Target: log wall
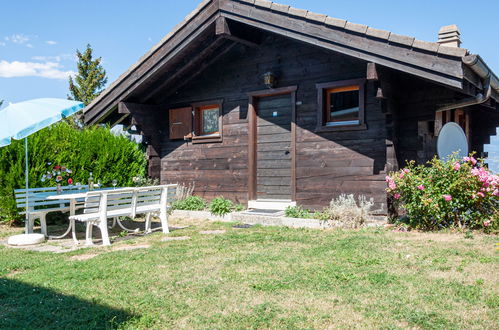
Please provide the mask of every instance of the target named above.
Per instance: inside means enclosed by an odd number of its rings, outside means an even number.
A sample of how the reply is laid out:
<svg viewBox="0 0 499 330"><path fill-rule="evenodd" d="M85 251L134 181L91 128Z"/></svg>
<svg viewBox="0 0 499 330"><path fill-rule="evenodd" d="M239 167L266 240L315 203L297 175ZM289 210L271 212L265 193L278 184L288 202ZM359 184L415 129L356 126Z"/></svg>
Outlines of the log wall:
<svg viewBox="0 0 499 330"><path fill-rule="evenodd" d="M319 208L327 205L331 199L341 193L352 193L374 197L378 203L386 203L384 176L386 160L386 138L385 115L380 102L375 98L376 88L372 82L366 85L365 114L367 130L319 133L315 131L318 112L316 83L320 83L366 77L367 62L323 50L275 36L266 36L260 47L249 47L238 45L174 94L163 101L168 105L161 106L156 113L159 122L168 116L167 109L205 100L223 99L223 141L219 143L193 144L182 140L171 141L168 136L169 128L160 129L161 139L155 149L160 149L161 166L150 174L161 178L162 183L171 182L195 183L195 193L209 199L221 195L242 203L247 202L248 171L248 122L247 118L248 92L265 89L262 74L272 70L279 78L278 87L297 85L296 102L296 202L306 207Z"/></svg>

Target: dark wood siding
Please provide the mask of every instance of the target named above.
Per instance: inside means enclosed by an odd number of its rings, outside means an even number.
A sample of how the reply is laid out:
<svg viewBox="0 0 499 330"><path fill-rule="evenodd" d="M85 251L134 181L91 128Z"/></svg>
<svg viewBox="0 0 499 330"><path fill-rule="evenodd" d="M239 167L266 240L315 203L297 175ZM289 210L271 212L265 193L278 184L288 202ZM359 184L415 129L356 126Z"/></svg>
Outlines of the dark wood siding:
<svg viewBox="0 0 499 330"><path fill-rule="evenodd" d="M257 122L257 199L291 199L291 122L292 118L291 99L290 93L284 95L272 96L259 98L256 107L258 117Z"/></svg>
<svg viewBox="0 0 499 330"><path fill-rule="evenodd" d="M367 62L326 51L283 38L270 35L265 38L259 47L238 46L219 59L178 91L165 90L159 95L171 95L157 101L169 105L157 112L157 116L167 116L167 108L186 106L194 102L223 99L223 142L218 143L196 144L184 141L171 141L168 136L168 127L161 128L161 182L195 182L195 193L209 199L221 195L243 203L247 201L248 191L248 93L264 89L262 74L270 70L278 76L278 87L297 86L295 123L296 131L296 201L306 207L320 208L327 205L332 198L342 193L351 193L373 197L379 203L385 203L385 185L383 172L386 161L385 118L379 102L375 99L376 87L372 82L366 85L365 114L367 130L319 133L315 131L318 109L316 84L330 81L365 78ZM275 134L272 140L278 138L280 126L274 126ZM278 169L283 173L289 170Z"/></svg>

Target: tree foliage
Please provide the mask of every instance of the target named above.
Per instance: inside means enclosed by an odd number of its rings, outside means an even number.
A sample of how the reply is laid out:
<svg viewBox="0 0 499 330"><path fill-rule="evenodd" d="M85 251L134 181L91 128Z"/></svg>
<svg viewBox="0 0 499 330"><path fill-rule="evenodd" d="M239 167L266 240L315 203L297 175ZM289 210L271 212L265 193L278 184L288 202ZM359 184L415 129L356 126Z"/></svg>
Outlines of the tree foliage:
<svg viewBox="0 0 499 330"><path fill-rule="evenodd" d="M69 99L83 102L86 106L101 93L107 81L106 72L101 64L101 57L93 59L93 50L89 43L83 53L78 50L76 52L78 59L77 68L78 72L75 77L69 77L69 85L70 95L67 95Z"/></svg>

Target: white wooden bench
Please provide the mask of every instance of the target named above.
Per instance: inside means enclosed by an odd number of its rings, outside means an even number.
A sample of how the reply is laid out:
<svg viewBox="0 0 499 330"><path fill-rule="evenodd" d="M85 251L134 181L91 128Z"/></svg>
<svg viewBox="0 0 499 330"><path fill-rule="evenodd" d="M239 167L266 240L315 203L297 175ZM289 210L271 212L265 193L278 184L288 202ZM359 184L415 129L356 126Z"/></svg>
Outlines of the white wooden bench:
<svg viewBox="0 0 499 330"><path fill-rule="evenodd" d="M123 216L127 216L133 218L138 214L146 214L146 232L151 232L151 225L150 221L151 215L157 213L161 221L163 233L169 233L167 218L169 196L173 196L171 192L176 189L176 185L163 185L161 186L155 186L135 188L124 188L113 190L88 192L85 201L83 214L69 216L74 225L74 221L80 221L86 223L86 245L92 245L92 234L93 226L98 226L101 232L103 245L110 245L107 222L107 219L111 218L116 219Z"/></svg>
<svg viewBox="0 0 499 330"><path fill-rule="evenodd" d="M51 212L68 212L70 209L69 200L46 200L48 196L57 194L57 187L46 187L44 188L40 188L18 189L14 190L17 208L23 210L18 213L25 215L28 211L28 216L25 225L26 233L33 233L34 221L39 218L40 221L42 235L48 236L46 221L46 215ZM84 192L88 191L88 186L84 185L80 185L76 186L61 186L63 194L78 192ZM57 236L50 236L50 238L61 238L67 235L71 229L70 225L68 229L63 235ZM77 208L84 207L81 203Z"/></svg>

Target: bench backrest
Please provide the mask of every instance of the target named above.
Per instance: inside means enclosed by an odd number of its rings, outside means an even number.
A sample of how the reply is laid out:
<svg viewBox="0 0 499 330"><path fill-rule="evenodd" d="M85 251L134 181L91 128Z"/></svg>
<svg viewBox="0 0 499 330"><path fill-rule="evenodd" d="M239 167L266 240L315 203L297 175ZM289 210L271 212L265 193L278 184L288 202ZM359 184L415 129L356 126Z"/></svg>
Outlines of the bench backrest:
<svg viewBox="0 0 499 330"><path fill-rule="evenodd" d="M26 209L27 207L30 212L46 209L61 209L69 207L69 200L47 200L46 197L57 194L57 187L43 187L45 188L40 188L18 189L14 190L17 208ZM88 191L88 185L81 185L77 186L73 185L74 186L61 186L63 194L80 192L84 192Z"/></svg>
<svg viewBox="0 0 499 330"><path fill-rule="evenodd" d="M105 207L107 211L119 209L130 209L130 216L135 217L137 210L137 208L150 206L160 208L164 207L173 202L175 195L177 185L162 185L158 186L154 186L134 188L122 188L114 190L96 191L88 192L85 200L84 213L98 213ZM105 197L105 201L103 201L104 195Z"/></svg>
<svg viewBox="0 0 499 330"><path fill-rule="evenodd" d="M131 212L135 207L136 196L134 188L121 188L113 190L95 191L88 192L85 199L84 208L84 213L98 213L104 208L108 211L119 209L124 209L129 208Z"/></svg>

